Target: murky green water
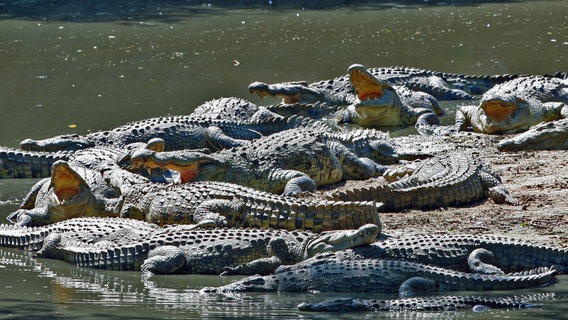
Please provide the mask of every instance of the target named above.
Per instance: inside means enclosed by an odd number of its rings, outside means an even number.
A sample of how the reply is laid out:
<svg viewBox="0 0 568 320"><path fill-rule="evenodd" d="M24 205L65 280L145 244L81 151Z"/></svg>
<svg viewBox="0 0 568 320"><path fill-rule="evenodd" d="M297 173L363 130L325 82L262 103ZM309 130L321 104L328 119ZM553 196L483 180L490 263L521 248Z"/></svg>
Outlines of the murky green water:
<svg viewBox="0 0 568 320"><path fill-rule="evenodd" d="M102 9L90 18L78 17L72 10L44 21L41 16L3 15L0 6L0 145L16 147L23 138L43 138L64 133L80 133L111 128L129 121L167 114L188 114L196 106L210 99L225 96L236 96L264 102L246 92L247 85L254 81L274 82L297 80L315 81L341 75L352 62L375 66L405 65L450 72L477 74L515 73L549 73L568 70L568 12L565 0L514 2L419 7L399 5L373 5L315 10L258 8L248 9L173 5L148 9L153 13L144 17L124 15L115 17ZM54 317L77 318L223 318L326 318L330 315L313 315L296 312L296 305L306 299L313 301L334 295L314 295L264 294L227 297L205 296L195 293L200 286L226 283L230 278L194 276L161 276L144 283L138 273L121 273L79 269L58 261L31 259L28 254L0 248L0 318L35 318ZM526 311L445 314L436 316L475 319L504 318L560 319L568 314L568 278L563 275L555 286L529 291L558 292L558 300L544 302L544 308ZM13 210L36 180L0 180L0 219ZM450 122L457 102L443 104L451 111L444 121ZM391 318L435 316L418 314L410 315L388 314ZM380 317L366 312L356 317Z"/></svg>

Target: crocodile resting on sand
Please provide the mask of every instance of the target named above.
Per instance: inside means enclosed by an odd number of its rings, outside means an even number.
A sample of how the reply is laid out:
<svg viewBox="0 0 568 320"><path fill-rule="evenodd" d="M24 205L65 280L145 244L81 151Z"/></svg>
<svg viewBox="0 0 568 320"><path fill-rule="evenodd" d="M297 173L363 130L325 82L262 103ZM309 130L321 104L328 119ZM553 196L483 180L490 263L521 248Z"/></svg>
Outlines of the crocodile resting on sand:
<svg viewBox="0 0 568 320"><path fill-rule="evenodd" d="M493 134L514 133L522 132L539 123L562 119L568 117L568 79L562 79L550 77L531 76L518 78L493 87L483 95L479 106L462 106L456 113L456 129L462 131L470 127L476 132Z"/></svg>
<svg viewBox="0 0 568 320"><path fill-rule="evenodd" d="M342 81L338 80L331 85L333 89L321 88L309 88L307 84L301 83L272 85L256 82L249 86L249 90L262 96L271 95L284 95L284 103L311 103L324 102L329 105L345 106L333 117L339 117L344 122L352 122L362 126L385 127L396 127L414 125L431 125L438 124L438 119L433 109L437 110L441 109L434 98L428 99L421 97L413 98L411 93L407 92L407 99L403 101L397 90L385 81L375 77L361 65L353 65L348 68L349 77ZM416 105L409 106L406 101L417 101ZM271 111L277 112L278 108ZM292 95L291 92L298 92ZM306 95L306 91L311 93Z"/></svg>
<svg viewBox="0 0 568 320"><path fill-rule="evenodd" d="M100 172L80 167L72 168L67 162L59 161L54 166L52 177L41 181L32 188L19 210L9 215L9 220L20 225L35 226L48 224L75 217L92 216L119 216L135 218L162 225L169 224L215 223L219 226L232 226L273 228L293 230L298 229L308 229L316 232L337 229L357 228L368 223L380 225L376 202L351 202L301 199L280 196L233 184L208 181L191 183L180 185L169 185L154 183L139 175L115 168Z"/></svg>
<svg viewBox="0 0 568 320"><path fill-rule="evenodd" d="M529 130L506 139L500 141L497 146L498 150L512 152L524 150L568 150L568 118L554 121L541 123L530 128Z"/></svg>
<svg viewBox="0 0 568 320"><path fill-rule="evenodd" d="M541 306L536 301L548 300L554 298L555 294L536 294L538 295L522 296L488 297L480 296L452 296L448 295L440 296L415 297L396 299L364 299L342 298L313 303L302 303L297 306L300 311L315 312L331 312L390 311L398 312L409 311L453 311L463 309L470 309L476 312L480 312L495 308L496 309L516 309L533 308Z"/></svg>
<svg viewBox="0 0 568 320"><path fill-rule="evenodd" d="M428 209L469 204L480 200L488 196L496 203L508 203L513 204L517 201L512 198L501 184L499 176L488 166L479 159L469 154L461 152L455 152L419 161L419 165L413 164L396 170L388 171L383 176L391 183L352 188L345 190L337 189L324 194L327 199L347 201L373 201L382 202L381 211L394 212L412 208L417 209ZM397 181L392 181L400 177Z"/></svg>
<svg viewBox="0 0 568 320"><path fill-rule="evenodd" d="M148 275L152 273L164 274L177 273L221 274L227 267L231 268L233 274L271 274L279 265L296 263L320 253L350 248L371 243L381 230L378 226L370 224L354 230L339 230L316 233L305 231L293 231L251 228L198 228L194 225L185 225L167 226L137 239L119 244L110 243L105 246L89 244L81 241L62 243L50 242L38 252L38 256L64 260L82 267L87 267L112 270L141 270ZM116 224L122 224L119 219Z"/></svg>
<svg viewBox="0 0 568 320"><path fill-rule="evenodd" d="M358 228L368 223L380 225L377 209L380 205L372 201L364 202L354 202L315 200L281 196L230 183L210 181L204 181L167 186L152 184L142 184L125 187L122 193L124 200L121 216L144 220L162 225L173 224L214 223L218 226L271 228L293 230L309 230L317 232L340 229L349 229Z"/></svg>
<svg viewBox="0 0 568 320"><path fill-rule="evenodd" d="M352 130L344 132L331 132L322 130L292 129L270 135L243 146L219 151L214 153L204 153L191 150L183 151L159 152L143 149L133 152L131 157L132 167L143 166L150 168L162 167L180 172L183 182L192 181L222 181L234 183L274 193L282 193L286 195L295 195L301 192L314 190L319 186L332 184L345 179L367 179L382 173L385 167L377 163L396 163L401 156L397 154L396 145L386 134L375 130Z"/></svg>
<svg viewBox="0 0 568 320"><path fill-rule="evenodd" d="M402 260L375 259L341 260L325 258L325 253L303 261L294 265L279 267L274 274L266 276L254 275L217 288L203 288L201 292L215 292L219 293L240 292L340 292L375 293L398 293L402 297L414 296L422 292L453 291L508 290L542 286L552 281L555 273L554 269L544 267L523 272L498 275L489 275L463 272Z"/></svg>

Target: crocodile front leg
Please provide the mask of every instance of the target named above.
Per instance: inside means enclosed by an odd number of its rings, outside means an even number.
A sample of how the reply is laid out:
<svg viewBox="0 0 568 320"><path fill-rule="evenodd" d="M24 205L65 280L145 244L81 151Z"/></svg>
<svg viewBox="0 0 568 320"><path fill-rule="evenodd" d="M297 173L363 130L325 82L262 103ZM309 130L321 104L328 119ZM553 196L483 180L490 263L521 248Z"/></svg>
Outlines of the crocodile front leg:
<svg viewBox="0 0 568 320"><path fill-rule="evenodd" d="M45 225L51 223L47 209L47 207L37 207L39 208L27 209L19 209L8 216L7 219L12 222L16 225L20 226Z"/></svg>
<svg viewBox="0 0 568 320"><path fill-rule="evenodd" d="M342 170L342 179L368 179L375 176L381 175L385 172L386 168L385 166L378 164L374 161L368 158L360 158L341 143L329 143L330 147L341 164Z"/></svg>
<svg viewBox="0 0 568 320"><path fill-rule="evenodd" d="M223 149L228 148L240 146L250 141L244 140L235 139L225 134L220 128L213 126L206 128L206 134L209 142L217 147L219 146ZM245 130L247 129L242 129Z"/></svg>

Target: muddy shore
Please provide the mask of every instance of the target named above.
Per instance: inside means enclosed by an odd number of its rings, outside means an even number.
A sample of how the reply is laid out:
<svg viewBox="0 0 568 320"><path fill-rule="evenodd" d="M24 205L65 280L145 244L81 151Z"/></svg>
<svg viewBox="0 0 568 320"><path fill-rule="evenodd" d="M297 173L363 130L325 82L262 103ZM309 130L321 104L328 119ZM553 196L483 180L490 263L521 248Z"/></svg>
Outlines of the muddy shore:
<svg viewBox="0 0 568 320"><path fill-rule="evenodd" d="M568 247L568 150L550 151L525 151L513 153L500 152L496 148L497 143L507 136L493 136L471 133L467 133L454 136L440 138L440 141L433 144L439 153L454 149L468 150L488 163L500 176L504 185L518 202L516 205L496 204L489 198L470 205L454 208L450 207L431 210L410 210L392 213L381 213L381 220L383 224L383 233L391 235L398 235L410 233L425 234L469 233L478 234L492 234L520 238L545 244ZM349 181L339 188L348 188L353 185L360 184L378 183L374 181ZM406 143L416 145L418 141L423 144L433 143L415 136Z"/></svg>

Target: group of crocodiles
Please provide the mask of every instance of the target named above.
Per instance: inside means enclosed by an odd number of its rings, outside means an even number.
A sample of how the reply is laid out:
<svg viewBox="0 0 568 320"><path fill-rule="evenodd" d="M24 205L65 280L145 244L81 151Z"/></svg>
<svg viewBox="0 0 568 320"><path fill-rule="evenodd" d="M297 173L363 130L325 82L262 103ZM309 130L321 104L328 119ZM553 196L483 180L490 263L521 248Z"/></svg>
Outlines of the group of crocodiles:
<svg viewBox="0 0 568 320"><path fill-rule="evenodd" d="M272 84L253 82L248 91L264 96L282 96L282 103L264 107L240 98L221 98L206 102L189 115L161 117L132 122L110 130L81 135L63 135L41 140L24 139L19 149L0 147L0 178L39 178L18 209L7 217L13 224L0 224L0 246L36 251L36 257L61 259L81 267L115 270L139 270L144 274L191 273L251 276L218 288L203 288L202 293L222 293L240 291L269 291L292 292L322 291L395 294L397 299L387 300L346 298L314 303L301 303L300 311L411 310L448 310L483 305L491 307L533 307L531 301L470 296L436 296L431 292L501 290L538 287L553 281L555 274L568 272L568 250L488 235L407 235L396 238L381 234L380 213L470 205L489 197L496 203L517 203L504 187L497 173L477 155L436 139L437 134L448 136L467 130L490 134L517 134L498 143L499 151L568 148L568 78L566 73L539 76L527 75L471 76L400 67L366 69L360 65L351 65L347 75L313 83L302 81ZM380 131L390 127L412 126L435 142L427 149ZM440 126L438 117L444 114L438 100L479 100L478 105L459 107L454 126ZM365 180L358 185L336 188L345 180Z"/></svg>

